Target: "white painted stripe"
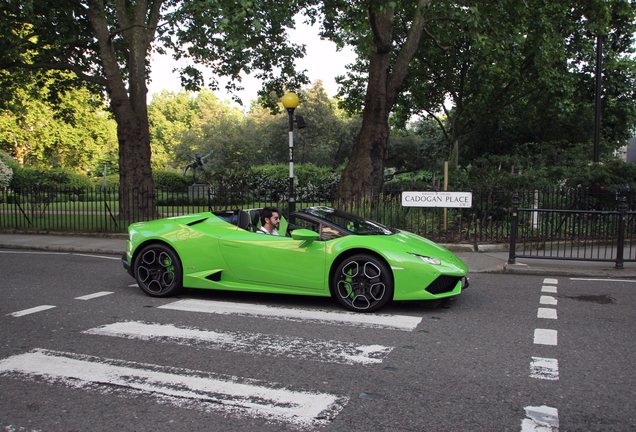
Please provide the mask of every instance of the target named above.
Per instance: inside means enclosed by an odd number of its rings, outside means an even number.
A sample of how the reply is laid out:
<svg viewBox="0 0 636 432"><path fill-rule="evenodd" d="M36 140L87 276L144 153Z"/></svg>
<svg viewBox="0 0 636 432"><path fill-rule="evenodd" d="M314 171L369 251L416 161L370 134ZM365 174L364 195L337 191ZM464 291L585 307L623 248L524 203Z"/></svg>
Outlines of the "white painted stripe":
<svg viewBox="0 0 636 432"><path fill-rule="evenodd" d="M534 336L534 343L542 345L557 345L557 331L549 329L535 329Z"/></svg>
<svg viewBox="0 0 636 432"><path fill-rule="evenodd" d="M541 290L542 292L551 293L557 293L557 287L555 286L547 285L543 285Z"/></svg>
<svg viewBox="0 0 636 432"><path fill-rule="evenodd" d="M540 304L549 305L557 305L558 302L556 298L552 296L547 296L542 295L540 298Z"/></svg>
<svg viewBox="0 0 636 432"><path fill-rule="evenodd" d="M326 393L290 390L278 384L193 370L172 368L162 366L102 358L78 354L37 349L28 353L17 355L0 360L0 375L15 374L24 375L31 379L40 379L50 383L57 383L70 387L110 394L116 392L121 395L130 394L156 398L162 402L184 407L218 411L229 414L237 414L262 417L272 420L306 426L324 425L333 419L347 402L348 398Z"/></svg>
<svg viewBox="0 0 636 432"><path fill-rule="evenodd" d="M102 292L98 292L74 298L77 300L88 300L108 295L113 294L113 292L105 291L100 291Z"/></svg>
<svg viewBox="0 0 636 432"><path fill-rule="evenodd" d="M558 279L546 278L543 280L543 284L550 285L554 285L558 284Z"/></svg>
<svg viewBox="0 0 636 432"><path fill-rule="evenodd" d="M1 250L0 253L11 254L26 254L47 255L69 255L69 253L67 252L53 252L31 251L23 251L5 250Z"/></svg>
<svg viewBox="0 0 636 432"><path fill-rule="evenodd" d="M522 420L521 427L521 432L558 432L559 428L559 423L558 410L544 405L542 406L528 406L524 408L526 417Z"/></svg>
<svg viewBox="0 0 636 432"><path fill-rule="evenodd" d="M378 345L357 345L345 342L287 337L255 333L233 332L222 332L203 330L194 328L178 327L171 324L156 324L133 321L114 323L83 331L88 334L120 337L124 338L174 343L186 345L194 345L206 348L261 355L278 356L343 364L379 364L394 348Z"/></svg>
<svg viewBox="0 0 636 432"><path fill-rule="evenodd" d="M140 286L136 283L135 284L131 284L127 286L129 287L138 287Z"/></svg>
<svg viewBox="0 0 636 432"><path fill-rule="evenodd" d="M49 305L41 305L43 306L39 306L19 311L8 314L10 316L19 317L39 312L51 309L56 307L57 306Z"/></svg>
<svg viewBox="0 0 636 432"><path fill-rule="evenodd" d="M530 377L539 379L550 380L559 380L558 359L549 358L533 357L530 366Z"/></svg>
<svg viewBox="0 0 636 432"><path fill-rule="evenodd" d="M557 311L556 309L548 308L538 308L537 318L550 319L557 319Z"/></svg>
<svg viewBox="0 0 636 432"><path fill-rule="evenodd" d="M591 281L612 282L621 282L632 283L636 283L636 280L632 279L626 280L628 279L608 279L588 278L570 278L570 280L583 281Z"/></svg>
<svg viewBox="0 0 636 432"><path fill-rule="evenodd" d="M99 258L104 259L115 260L120 261L121 259L121 257L116 257L99 255L87 254L77 253L73 253L73 255L85 257Z"/></svg>
<svg viewBox="0 0 636 432"><path fill-rule="evenodd" d="M278 307L254 304L187 299L178 301L161 306L158 308L194 312L198 312L231 315L252 316L297 321L314 321L325 323L380 328L394 329L408 331L414 330L423 318L420 317L397 315L368 314L348 312L338 312Z"/></svg>

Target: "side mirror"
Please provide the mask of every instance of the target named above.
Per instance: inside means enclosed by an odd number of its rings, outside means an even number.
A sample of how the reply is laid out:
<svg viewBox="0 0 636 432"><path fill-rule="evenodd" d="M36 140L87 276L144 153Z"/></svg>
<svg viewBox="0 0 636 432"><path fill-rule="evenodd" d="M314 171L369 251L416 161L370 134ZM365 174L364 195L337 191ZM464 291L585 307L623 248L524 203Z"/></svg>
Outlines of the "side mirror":
<svg viewBox="0 0 636 432"><path fill-rule="evenodd" d="M309 242L317 240L319 238L319 234L313 231L306 229L296 229L291 232L291 236L293 240L307 241Z"/></svg>

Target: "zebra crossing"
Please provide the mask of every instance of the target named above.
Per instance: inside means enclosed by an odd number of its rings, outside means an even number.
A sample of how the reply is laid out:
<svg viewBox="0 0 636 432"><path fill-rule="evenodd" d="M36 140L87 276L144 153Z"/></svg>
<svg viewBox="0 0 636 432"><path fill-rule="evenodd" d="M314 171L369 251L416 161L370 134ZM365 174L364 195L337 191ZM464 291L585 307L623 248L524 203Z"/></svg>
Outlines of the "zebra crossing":
<svg viewBox="0 0 636 432"><path fill-rule="evenodd" d="M122 397L140 395L151 398L159 403L231 416L248 416L310 429L333 421L349 402L349 396L315 389L308 390L295 384L265 381L247 377L232 376L228 371L193 370L172 365L142 363L120 359L39 348L34 348L27 352L0 359L0 375L99 393L108 396L115 394ZM307 360L346 366L371 367L381 364L395 347L378 344L360 344L329 339L295 337L257 332L219 330L171 323L130 320L116 320L98 326L85 329L80 334L108 338L112 340L124 339L182 346L186 349L227 351L259 356ZM246 316L260 320L284 320L294 322L303 321L322 326L355 326L367 329L379 329L400 332L412 332L421 321L419 317L383 314L359 314L343 311L329 311L206 300L185 299L158 306L155 311L181 311L190 316L194 313Z"/></svg>

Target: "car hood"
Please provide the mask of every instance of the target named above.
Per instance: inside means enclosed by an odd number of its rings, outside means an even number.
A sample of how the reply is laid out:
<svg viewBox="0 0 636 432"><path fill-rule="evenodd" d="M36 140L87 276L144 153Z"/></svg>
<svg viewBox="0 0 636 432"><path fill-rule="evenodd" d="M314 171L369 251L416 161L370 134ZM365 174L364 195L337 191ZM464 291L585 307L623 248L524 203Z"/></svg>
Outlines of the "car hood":
<svg viewBox="0 0 636 432"><path fill-rule="evenodd" d="M393 236L399 243L403 244L404 251L438 258L458 266L465 269L468 267L452 252L444 247L430 240L415 234L405 231L400 231Z"/></svg>

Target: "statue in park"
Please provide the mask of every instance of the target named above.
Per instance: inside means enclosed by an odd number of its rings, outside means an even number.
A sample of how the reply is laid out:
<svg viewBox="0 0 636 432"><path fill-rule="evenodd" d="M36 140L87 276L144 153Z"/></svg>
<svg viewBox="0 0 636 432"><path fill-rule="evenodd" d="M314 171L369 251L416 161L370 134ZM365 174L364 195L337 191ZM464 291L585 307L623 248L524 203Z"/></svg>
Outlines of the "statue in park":
<svg viewBox="0 0 636 432"><path fill-rule="evenodd" d="M211 155L212 151L209 152L209 153L203 156L197 153L196 152L192 158L192 162L185 167L183 175L186 176L188 170L192 170L193 179L193 183L196 183L196 171L199 169L203 169L204 165L204 161Z"/></svg>

